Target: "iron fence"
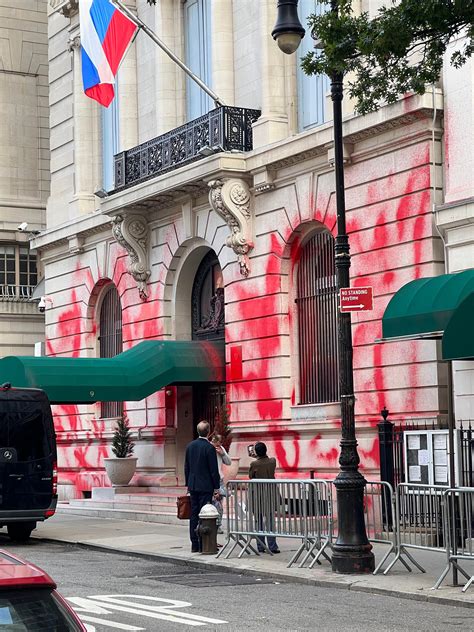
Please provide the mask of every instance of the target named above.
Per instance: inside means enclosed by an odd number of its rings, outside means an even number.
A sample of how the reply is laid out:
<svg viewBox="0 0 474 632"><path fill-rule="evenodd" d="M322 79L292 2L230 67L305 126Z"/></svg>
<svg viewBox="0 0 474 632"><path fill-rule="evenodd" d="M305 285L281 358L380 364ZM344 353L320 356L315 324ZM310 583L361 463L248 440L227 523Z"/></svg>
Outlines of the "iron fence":
<svg viewBox="0 0 474 632"><path fill-rule="evenodd" d="M460 461L459 465L460 469L460 487L474 487L474 473L473 468L474 454L474 439L472 429L472 423L469 419L468 421L461 421L459 431L459 457Z"/></svg>
<svg viewBox="0 0 474 632"><path fill-rule="evenodd" d="M260 110L222 106L167 133L116 155L114 159L114 170L115 190L124 189L206 157L208 155L225 151L234 151L247 152L253 149L252 125L260 116Z"/></svg>

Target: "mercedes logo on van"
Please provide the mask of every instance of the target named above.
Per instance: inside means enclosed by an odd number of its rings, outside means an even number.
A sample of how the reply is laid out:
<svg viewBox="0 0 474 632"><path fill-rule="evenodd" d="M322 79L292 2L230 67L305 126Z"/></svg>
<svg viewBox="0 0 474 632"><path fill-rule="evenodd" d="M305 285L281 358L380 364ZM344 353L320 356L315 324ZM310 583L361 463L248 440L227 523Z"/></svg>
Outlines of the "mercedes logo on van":
<svg viewBox="0 0 474 632"><path fill-rule="evenodd" d="M12 451L8 449L3 451L3 458L6 460L11 460L13 457L13 453Z"/></svg>

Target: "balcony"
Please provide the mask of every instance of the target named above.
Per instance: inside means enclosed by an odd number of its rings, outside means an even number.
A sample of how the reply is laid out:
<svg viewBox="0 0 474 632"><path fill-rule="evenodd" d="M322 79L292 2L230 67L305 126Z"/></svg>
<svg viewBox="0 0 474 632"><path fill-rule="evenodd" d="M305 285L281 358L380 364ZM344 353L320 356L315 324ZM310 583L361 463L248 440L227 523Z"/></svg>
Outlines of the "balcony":
<svg viewBox="0 0 474 632"><path fill-rule="evenodd" d="M260 116L259 110L222 106L169 132L115 156L114 161L115 193L170 171L204 158L209 155L228 151L247 152L252 150L252 125Z"/></svg>
<svg viewBox="0 0 474 632"><path fill-rule="evenodd" d="M21 302L28 301L32 296L35 286L25 285L21 285L17 286L13 285L0 285L0 301L17 302Z"/></svg>

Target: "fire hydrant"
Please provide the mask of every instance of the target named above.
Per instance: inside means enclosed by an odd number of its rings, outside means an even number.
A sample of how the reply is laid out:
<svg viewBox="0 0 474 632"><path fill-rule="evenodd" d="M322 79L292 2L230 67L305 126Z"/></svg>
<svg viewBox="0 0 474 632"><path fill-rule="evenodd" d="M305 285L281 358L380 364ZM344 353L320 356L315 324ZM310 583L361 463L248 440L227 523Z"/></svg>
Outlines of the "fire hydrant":
<svg viewBox="0 0 474 632"><path fill-rule="evenodd" d="M201 540L201 554L208 555L216 554L218 550L217 543L217 528L218 510L211 504L209 503L203 506L199 514L199 524L196 531Z"/></svg>

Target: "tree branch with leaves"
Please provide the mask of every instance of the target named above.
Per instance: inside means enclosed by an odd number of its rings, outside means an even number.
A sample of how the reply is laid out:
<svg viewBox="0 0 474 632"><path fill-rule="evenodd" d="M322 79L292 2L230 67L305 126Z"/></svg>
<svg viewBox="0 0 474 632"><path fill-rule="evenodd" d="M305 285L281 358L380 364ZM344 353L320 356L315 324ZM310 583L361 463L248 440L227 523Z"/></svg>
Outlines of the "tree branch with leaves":
<svg viewBox="0 0 474 632"><path fill-rule="evenodd" d="M309 52L301 61L306 74L325 74L330 76L336 73L351 74L348 84L349 95L356 100L356 109L361 115L376 110L384 103L393 103L403 94L409 92L424 94L427 85L437 83L442 69L444 56L450 43L458 36L464 38L459 48L450 55L449 61L455 68L462 66L474 53L474 0L388 0L372 20L367 12L357 15L352 11L352 0L337 0L333 3L338 10L309 16L308 23L320 50ZM322 4L328 4L323 0L316 0Z"/></svg>

